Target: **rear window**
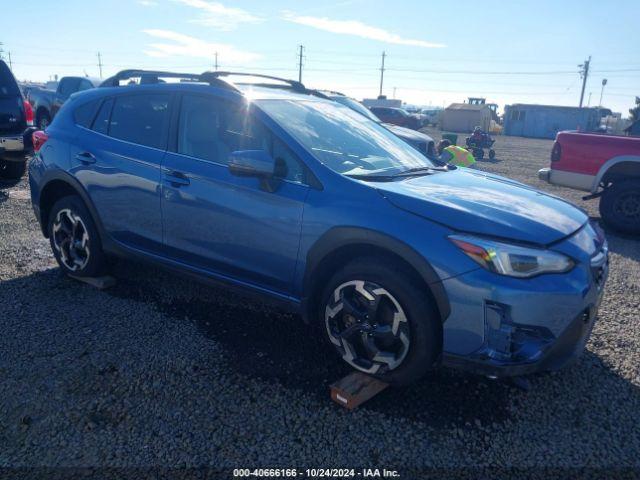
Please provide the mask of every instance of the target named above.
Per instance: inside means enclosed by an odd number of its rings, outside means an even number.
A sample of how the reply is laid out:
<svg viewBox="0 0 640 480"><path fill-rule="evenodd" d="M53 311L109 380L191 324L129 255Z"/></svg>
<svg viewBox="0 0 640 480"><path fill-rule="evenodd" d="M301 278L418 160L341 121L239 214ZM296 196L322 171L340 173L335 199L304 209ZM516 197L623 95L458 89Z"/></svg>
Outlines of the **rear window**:
<svg viewBox="0 0 640 480"><path fill-rule="evenodd" d="M8 67L5 63L0 61L0 95L20 95L20 91L13 75Z"/></svg>
<svg viewBox="0 0 640 480"><path fill-rule="evenodd" d="M73 115L74 117L74 122L78 125L87 128L89 128L92 122L96 112L99 102L96 100L78 106L74 111Z"/></svg>
<svg viewBox="0 0 640 480"><path fill-rule="evenodd" d="M109 135L115 138L155 148L164 148L166 144L166 133L169 117L168 113L169 95L165 94L140 94L117 97L111 116Z"/></svg>

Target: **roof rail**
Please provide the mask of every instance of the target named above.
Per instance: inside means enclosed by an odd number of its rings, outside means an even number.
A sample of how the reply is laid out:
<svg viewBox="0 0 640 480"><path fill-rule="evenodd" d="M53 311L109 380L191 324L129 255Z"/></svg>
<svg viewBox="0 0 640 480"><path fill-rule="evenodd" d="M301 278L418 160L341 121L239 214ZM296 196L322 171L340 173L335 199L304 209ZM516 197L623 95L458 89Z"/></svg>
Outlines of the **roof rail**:
<svg viewBox="0 0 640 480"><path fill-rule="evenodd" d="M162 71L148 70L131 69L120 71L115 75L107 79L100 84L100 87L111 87L120 85L120 81L140 77L140 84L149 84L160 83L160 78L175 78L198 82L206 82L216 86L231 89L236 89L230 83L214 78L204 78L201 74L187 73L182 73Z"/></svg>
<svg viewBox="0 0 640 480"><path fill-rule="evenodd" d="M119 72L113 76L108 78L100 84L100 87L108 87L119 86L121 81L134 78L140 78L140 84L144 84L161 83L160 78L175 78L192 81L208 83L213 86L216 86L237 91L237 87L232 82L224 80L222 77L234 76L249 77L278 81L286 84L288 88L295 92L317 95L317 91L306 88L301 82L280 77L255 73L224 71L209 71L198 74L148 70L128 69ZM276 88L280 86L265 83L261 83L257 86Z"/></svg>
<svg viewBox="0 0 640 480"><path fill-rule="evenodd" d="M308 91L304 84L298 81L275 76L260 74L243 72L221 71L208 71L201 74L201 79L207 81L207 79L219 79L219 77L234 76L244 76L279 81L289 85L292 90L302 93L307 93ZM260 84L260 86L272 86L267 84Z"/></svg>

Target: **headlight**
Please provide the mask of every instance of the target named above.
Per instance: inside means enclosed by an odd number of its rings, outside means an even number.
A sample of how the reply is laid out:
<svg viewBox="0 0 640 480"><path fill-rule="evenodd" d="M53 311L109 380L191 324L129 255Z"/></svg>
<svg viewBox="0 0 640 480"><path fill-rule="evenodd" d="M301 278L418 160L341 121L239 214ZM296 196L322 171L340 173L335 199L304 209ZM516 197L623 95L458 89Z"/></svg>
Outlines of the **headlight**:
<svg viewBox="0 0 640 480"><path fill-rule="evenodd" d="M503 275L521 278L527 278L546 273L561 273L571 270L574 265L573 260L565 255L553 251L519 246L471 236L453 235L448 238L467 255L487 270Z"/></svg>

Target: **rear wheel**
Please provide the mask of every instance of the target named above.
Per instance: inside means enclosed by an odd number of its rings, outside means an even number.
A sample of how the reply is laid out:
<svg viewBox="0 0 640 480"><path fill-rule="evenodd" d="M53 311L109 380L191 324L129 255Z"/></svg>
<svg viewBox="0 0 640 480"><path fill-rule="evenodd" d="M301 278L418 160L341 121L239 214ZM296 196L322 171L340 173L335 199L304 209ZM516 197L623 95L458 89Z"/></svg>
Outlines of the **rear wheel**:
<svg viewBox="0 0 640 480"><path fill-rule="evenodd" d="M49 216L48 231L52 250L59 265L65 273L83 277L101 276L105 271L105 259L97 229L89 212L81 199L76 196L66 196L57 201L52 208Z"/></svg>
<svg viewBox="0 0 640 480"><path fill-rule="evenodd" d="M495 150L491 149L489 151L489 155L488 155L490 160L492 160L494 159L496 154Z"/></svg>
<svg viewBox="0 0 640 480"><path fill-rule="evenodd" d="M436 362L441 350L442 335L440 321L435 308L427 293L417 288L415 279L403 269L381 264L378 258L364 258L353 261L334 275L325 288L322 298L319 319L324 325L328 340L342 359L356 369L375 376L394 384L409 384L419 379Z"/></svg>
<svg viewBox="0 0 640 480"><path fill-rule="evenodd" d="M602 196L599 207L601 216L605 223L613 228L622 232L636 234L640 233L640 180L627 180L615 183L606 189Z"/></svg>
<svg viewBox="0 0 640 480"><path fill-rule="evenodd" d="M26 161L8 161L0 158L0 179L5 180L19 180L24 175L26 168Z"/></svg>

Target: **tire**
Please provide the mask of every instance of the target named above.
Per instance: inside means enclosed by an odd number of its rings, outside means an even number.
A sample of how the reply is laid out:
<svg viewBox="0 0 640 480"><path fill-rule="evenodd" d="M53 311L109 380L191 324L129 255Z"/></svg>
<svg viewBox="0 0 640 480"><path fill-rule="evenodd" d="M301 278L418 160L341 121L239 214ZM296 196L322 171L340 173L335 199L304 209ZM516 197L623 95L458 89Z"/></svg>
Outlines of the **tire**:
<svg viewBox="0 0 640 480"><path fill-rule="evenodd" d="M0 159L0 179L5 180L20 180L25 173L26 169L26 161L11 161Z"/></svg>
<svg viewBox="0 0 640 480"><path fill-rule="evenodd" d="M402 268L381 262L379 258L368 257L354 260L333 275L322 293L318 310L318 320L329 343L340 357L354 368L395 385L407 385L420 379L438 360L442 349L442 331L441 322L433 301L425 291L416 287L414 276Z"/></svg>
<svg viewBox="0 0 640 480"><path fill-rule="evenodd" d="M489 156L490 161L494 159L496 154L495 150L491 149L490 148L488 156Z"/></svg>
<svg viewBox="0 0 640 480"><path fill-rule="evenodd" d="M90 214L82 200L76 196L66 196L57 201L52 208L49 215L48 230L51 248L58 263L64 273L82 277L96 277L104 274L106 270L106 261L98 231Z"/></svg>
<svg viewBox="0 0 640 480"><path fill-rule="evenodd" d="M51 118L48 112L44 111L41 111L37 114L36 119L36 125L39 130L44 130L48 127L51 122Z"/></svg>
<svg viewBox="0 0 640 480"><path fill-rule="evenodd" d="M605 190L600 201L599 208L601 217L605 223L614 229L625 233L636 234L640 234L640 180L632 180L619 181L613 184Z"/></svg>
<svg viewBox="0 0 640 480"><path fill-rule="evenodd" d="M473 151L473 154L477 161L478 160L483 160L484 156L484 150L479 148L475 148Z"/></svg>

